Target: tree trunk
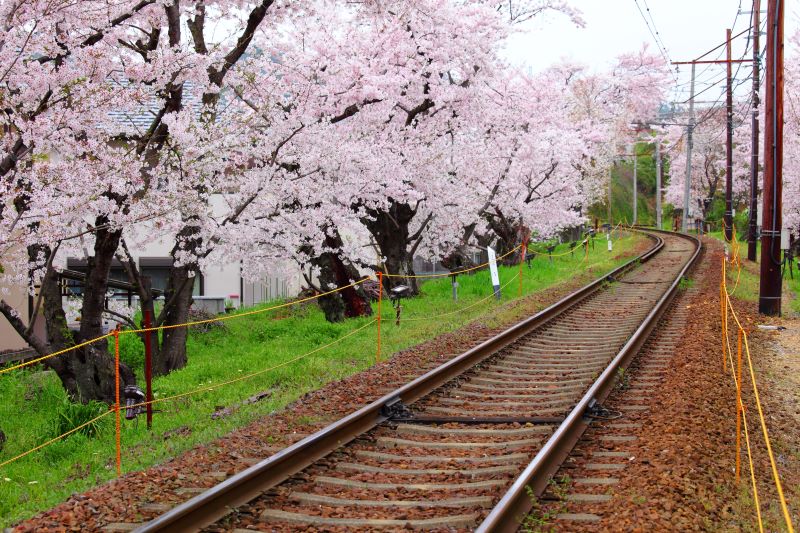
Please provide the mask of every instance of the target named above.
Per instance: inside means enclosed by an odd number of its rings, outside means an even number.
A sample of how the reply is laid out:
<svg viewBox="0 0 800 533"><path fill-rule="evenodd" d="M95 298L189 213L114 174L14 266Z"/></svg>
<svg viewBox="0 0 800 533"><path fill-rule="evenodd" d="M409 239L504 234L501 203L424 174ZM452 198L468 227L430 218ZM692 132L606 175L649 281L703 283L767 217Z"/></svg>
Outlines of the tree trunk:
<svg viewBox="0 0 800 533"><path fill-rule="evenodd" d="M98 217L96 221L95 243L93 256L88 257L87 273L84 282L83 304L81 310L81 321L77 341L82 342L103 335L102 319L106 304L106 296L111 265L119 244L122 232L118 229L104 229L109 222L105 217ZM71 357L71 366L77 386L79 400L85 403L95 398L112 404L115 400L115 362L108 352L107 345L105 341L80 348ZM136 384L135 376L130 368L120 363L120 388L127 386ZM48 331L63 326L58 316L52 324L48 323Z"/></svg>
<svg viewBox="0 0 800 533"><path fill-rule="evenodd" d="M409 205L391 201L389 211L367 210L369 216L364 218L363 222L374 238L383 257L384 274L407 276L409 277L384 277L384 286L387 290L398 285L408 285L410 295L415 295L419 293L418 280L414 278L413 257L408 248L411 240L409 226L416 213L416 209Z"/></svg>
<svg viewBox="0 0 800 533"><path fill-rule="evenodd" d="M319 284L323 293L336 288L346 287L361 278L356 268L350 263L343 260L341 249L343 243L338 230L327 231L324 244L327 251L312 260L311 264L320 269ZM352 318L362 316L371 316L372 312L369 297L360 285L353 287L349 287L338 292L320 298L319 303L328 322L340 322L347 318Z"/></svg>
<svg viewBox="0 0 800 533"><path fill-rule="evenodd" d="M187 221L176 237L176 242L171 252L172 262L164 297L165 301L159 323L167 328L163 330L160 347L153 355L153 375L163 375L186 366L188 359L186 344L188 336L188 327L169 327L188 322L190 309L193 302L192 296L195 278L199 271L196 259L181 265L181 257L197 257L202 245L202 238L200 234L200 228Z"/></svg>
<svg viewBox="0 0 800 533"><path fill-rule="evenodd" d="M75 344L72 333L68 328L67 322L62 303L61 288L55 272L50 268L42 281L40 290L43 301L42 307L46 325L49 347L45 352L57 351ZM84 396L79 389L77 380L71 364L73 354L68 353L63 355L45 360L44 364L55 372L70 397L75 400Z"/></svg>
<svg viewBox="0 0 800 533"><path fill-rule="evenodd" d="M189 318L189 310L193 302L192 295L195 273L187 266L177 266L173 265L170 270L165 296L164 318L163 325L168 326L186 323ZM188 328L184 326L163 329L161 346L153 355L153 369L154 375L164 375L170 372L185 367L188 361L186 346L188 335Z"/></svg>
<svg viewBox="0 0 800 533"><path fill-rule="evenodd" d="M487 219L489 224L489 228L496 237L494 248L498 257L502 256L521 244L526 231L519 221L505 217L501 211L497 210L495 214L487 214ZM507 265L514 265L519 263L521 259L520 254L511 254L499 261L500 264Z"/></svg>
<svg viewBox="0 0 800 533"><path fill-rule="evenodd" d="M68 327L62 304L61 290L56 271L49 265L41 284L40 293L48 338L47 342L34 336L30 327L26 327L13 309L4 302L0 302L0 310L14 328L41 356L70 347L79 342L102 336L102 313L105 306L105 295L111 262L120 235L116 232L98 230L95 247L95 256L88 259L89 267L84 288L81 329L76 340ZM43 364L56 372L69 396L75 401L87 402L91 400L98 400L113 403L115 399L115 362L108 352L106 339L97 343L43 361ZM120 364L120 383L121 389L128 384L135 384L135 375L126 365ZM28 251L32 264L37 264L43 253L47 258L53 252L47 247L30 247ZM107 222L98 220L98 226L102 227Z"/></svg>

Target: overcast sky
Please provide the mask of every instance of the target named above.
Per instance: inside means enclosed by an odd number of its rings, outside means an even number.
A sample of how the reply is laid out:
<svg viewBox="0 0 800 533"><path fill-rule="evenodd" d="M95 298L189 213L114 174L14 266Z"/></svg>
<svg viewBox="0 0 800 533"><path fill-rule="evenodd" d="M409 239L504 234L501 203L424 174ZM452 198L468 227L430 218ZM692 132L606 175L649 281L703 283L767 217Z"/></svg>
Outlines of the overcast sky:
<svg viewBox="0 0 800 533"><path fill-rule="evenodd" d="M571 0L570 4L581 10L586 26L579 29L563 15L550 13L528 23L523 34L514 37L507 50L508 57L513 63L536 72L563 58L602 68L610 64L616 55L638 49L646 43L652 52L658 53L658 47L645 22L655 26L671 61L692 60L724 42L726 28L731 28L734 35L748 28L751 22L752 0ZM697 93L725 76L725 65L711 66L697 66ZM681 66L673 96L675 100L686 100L689 92L690 66ZM798 13L792 2L787 10L785 33L788 39L798 28ZM749 64L742 64L736 79L742 82L738 93L751 89L751 82L747 81L752 69ZM716 101L724 89L724 83L720 83L698 96L698 100ZM741 58L749 41L746 33L734 41L733 58ZM724 58L725 48L721 48L705 59ZM761 43L762 51L767 39L762 35ZM762 0L762 10L766 10L767 0ZM766 13L762 13L762 25L766 19ZM747 52L748 59L753 52Z"/></svg>

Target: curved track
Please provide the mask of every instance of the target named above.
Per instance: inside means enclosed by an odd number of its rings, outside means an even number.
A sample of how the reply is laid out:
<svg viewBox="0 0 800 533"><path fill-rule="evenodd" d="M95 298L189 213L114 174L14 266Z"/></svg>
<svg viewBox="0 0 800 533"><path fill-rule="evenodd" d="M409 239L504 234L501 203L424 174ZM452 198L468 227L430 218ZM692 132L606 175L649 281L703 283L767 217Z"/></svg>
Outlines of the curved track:
<svg viewBox="0 0 800 533"><path fill-rule="evenodd" d="M618 373L644 343L676 291L679 282L699 253L698 241L674 234L647 232L656 244L640 258L422 377L140 527L138 531L224 530L250 528L273 531L378 529L515 530L531 506L531 494L540 495L614 385Z"/></svg>

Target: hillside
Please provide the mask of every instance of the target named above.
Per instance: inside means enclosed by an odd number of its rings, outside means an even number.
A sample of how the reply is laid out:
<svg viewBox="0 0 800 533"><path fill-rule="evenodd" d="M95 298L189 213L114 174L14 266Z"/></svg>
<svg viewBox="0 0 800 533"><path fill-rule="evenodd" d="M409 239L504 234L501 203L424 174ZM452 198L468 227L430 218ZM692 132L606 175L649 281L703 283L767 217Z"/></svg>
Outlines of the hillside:
<svg viewBox="0 0 800 533"><path fill-rule="evenodd" d="M652 145L642 143L637 146L638 158L637 180L638 184L638 203L637 207L639 224L651 225L655 223L655 191L656 187L654 149ZM619 161L612 170L611 205L611 216L614 223L625 221L630 223L633 219L633 207L632 203L633 185L633 158L623 161ZM589 214L592 218L596 217L605 222L608 218L608 203L605 198L603 202L593 205L589 210ZM662 222L667 225L671 217L672 205L664 204ZM662 176L667 177L668 164L665 160ZM666 186L665 182L662 187Z"/></svg>

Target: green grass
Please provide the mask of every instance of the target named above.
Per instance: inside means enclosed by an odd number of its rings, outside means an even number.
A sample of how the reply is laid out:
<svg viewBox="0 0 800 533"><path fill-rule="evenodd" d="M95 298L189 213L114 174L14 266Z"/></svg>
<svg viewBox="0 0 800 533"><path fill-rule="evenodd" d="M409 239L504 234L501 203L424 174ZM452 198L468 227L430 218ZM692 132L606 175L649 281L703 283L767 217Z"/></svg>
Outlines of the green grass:
<svg viewBox="0 0 800 533"><path fill-rule="evenodd" d="M756 256L758 264L751 263L747 259L747 231L737 231L737 238L740 247L739 252L742 258L743 266L740 274L737 269L728 267L727 280L729 290L734 291L733 295L744 301L755 302L759 301L760 277L761 243L757 241L757 249ZM800 269L795 268L793 272L793 279L787 268L784 275L783 293L786 297L782 301L783 313L790 312L794 314L800 314ZM707 233L710 237L726 242L721 231ZM729 243L728 250L732 249Z"/></svg>
<svg viewBox="0 0 800 533"><path fill-rule="evenodd" d="M654 154L654 146L639 142L636 146L638 155L637 164L637 223L644 225L654 225L656 216L655 201L656 180ZM624 160L620 160L613 167L611 173L611 214L614 224L625 221L630 224L633 219L633 160L629 158ZM591 217L596 217L602 220L608 220L608 198L604 197L602 201L590 208L589 213ZM662 229L671 229L672 205L664 203L662 214ZM669 171L668 162L665 157L662 175L664 180L668 179ZM665 181L661 187L667 187Z"/></svg>
<svg viewBox="0 0 800 533"><path fill-rule="evenodd" d="M375 360L376 328L372 325L323 351L273 371L209 391L157 405L152 433L146 430L144 421L122 422L123 472L140 470L169 459L279 409L307 392L372 366ZM221 382L280 364L337 339L374 319L365 317L338 324L327 323L315 304L252 315L224 322L225 326L206 333L191 333L188 340L189 366L153 381L156 399ZM84 491L115 477L113 416L107 416L94 425L0 469L0 527L5 527L63 501L73 493ZM98 406L77 407L68 402L56 376L35 368L14 371L0 376L0 427L9 439L0 453L1 463L95 416ZM466 311L449 315L444 319L409 320L395 327L390 302L383 303L383 357L452 330L477 318L500 322L498 307L517 297L518 283L515 279L503 291L502 302L491 298ZM410 319L439 315L471 305L493 294L488 272L482 271L470 276L459 276L459 301L453 303L449 278L423 283L421 297L403 301L403 318ZM549 261L545 255L536 258L529 269L523 268L523 292L524 296L575 278L583 269L583 252L576 250L574 258L569 255ZM624 262L642 237L628 237L616 240L613 253L607 252L604 239L599 238L589 258L593 278ZM142 345L133 335L121 336L121 357L132 365L141 377ZM269 398L241 407L225 418L213 420L209 417L218 406L233 406L256 393L271 390ZM501 285L516 276L519 267L500 267ZM568 249L562 244L556 252Z"/></svg>

